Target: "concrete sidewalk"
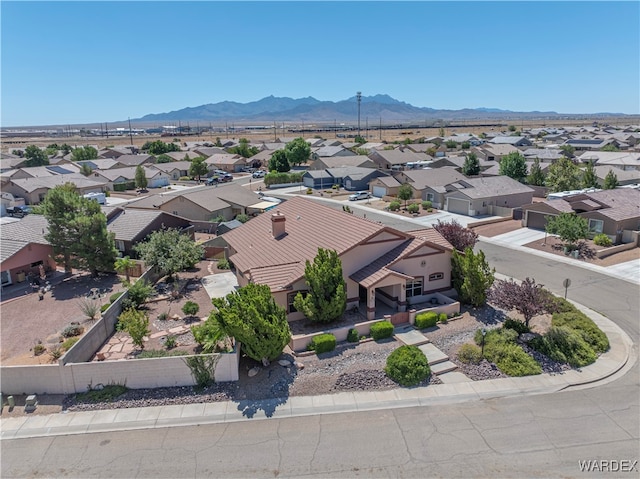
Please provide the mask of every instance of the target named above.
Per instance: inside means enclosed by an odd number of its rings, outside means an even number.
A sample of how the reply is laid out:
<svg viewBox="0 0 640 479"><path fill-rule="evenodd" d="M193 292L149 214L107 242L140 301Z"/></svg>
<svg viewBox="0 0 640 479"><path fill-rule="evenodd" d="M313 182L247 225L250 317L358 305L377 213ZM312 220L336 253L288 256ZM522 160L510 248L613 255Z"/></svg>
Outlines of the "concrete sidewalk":
<svg viewBox="0 0 640 479"><path fill-rule="evenodd" d="M2 440L63 435L208 424L264 419L377 410L384 409L459 403L494 398L553 393L567 388L587 385L594 386L635 362L632 339L614 323L596 312L576 304L579 309L589 315L607 335L611 346L609 351L599 357L595 364L580 369L552 375L548 374L533 376L433 385L420 388L401 388L382 391L344 392L327 395L304 397L290 397L252 401L231 401L168 406L63 413L51 415L29 416L2 419L0 423L0 436Z"/></svg>

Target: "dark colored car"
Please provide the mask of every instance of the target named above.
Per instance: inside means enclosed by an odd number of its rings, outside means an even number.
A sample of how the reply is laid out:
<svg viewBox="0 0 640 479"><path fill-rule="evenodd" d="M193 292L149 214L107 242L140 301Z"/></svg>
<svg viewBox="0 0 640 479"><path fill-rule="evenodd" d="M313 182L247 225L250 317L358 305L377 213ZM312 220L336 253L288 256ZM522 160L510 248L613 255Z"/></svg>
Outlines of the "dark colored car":
<svg viewBox="0 0 640 479"><path fill-rule="evenodd" d="M20 206L8 207L6 208L7 214L12 217L17 217L21 218L25 216L30 213L32 211L30 207L25 205L18 205Z"/></svg>

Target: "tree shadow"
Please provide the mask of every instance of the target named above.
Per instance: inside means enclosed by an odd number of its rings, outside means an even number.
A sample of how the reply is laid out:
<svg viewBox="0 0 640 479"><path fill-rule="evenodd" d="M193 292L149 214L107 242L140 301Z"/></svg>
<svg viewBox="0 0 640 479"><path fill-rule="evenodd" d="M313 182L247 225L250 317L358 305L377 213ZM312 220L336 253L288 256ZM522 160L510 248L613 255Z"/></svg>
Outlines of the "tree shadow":
<svg viewBox="0 0 640 479"><path fill-rule="evenodd" d="M52 285L50 292L51 296L56 300L63 301L81 297L87 298L93 291L97 291L100 299L106 299L108 301L109 295L113 293L117 286L121 284L116 274L109 274L93 278L89 275L75 276L66 278L62 281ZM119 292L123 288L117 288Z"/></svg>

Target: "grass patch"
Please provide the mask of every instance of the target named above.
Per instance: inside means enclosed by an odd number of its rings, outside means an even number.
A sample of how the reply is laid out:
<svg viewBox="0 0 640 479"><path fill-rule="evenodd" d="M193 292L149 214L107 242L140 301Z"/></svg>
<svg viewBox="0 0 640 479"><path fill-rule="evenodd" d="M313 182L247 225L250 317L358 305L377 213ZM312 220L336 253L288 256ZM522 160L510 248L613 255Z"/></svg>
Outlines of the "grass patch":
<svg viewBox="0 0 640 479"><path fill-rule="evenodd" d="M125 385L111 384L99 390L97 389L91 389L84 393L80 393L76 395L77 401L82 402L96 403L103 402L112 402L128 390Z"/></svg>
<svg viewBox="0 0 640 479"><path fill-rule="evenodd" d="M151 350L146 350L137 355L135 359L142 359L157 358L179 356L186 356L190 354L189 352L177 350L163 350L149 349Z"/></svg>

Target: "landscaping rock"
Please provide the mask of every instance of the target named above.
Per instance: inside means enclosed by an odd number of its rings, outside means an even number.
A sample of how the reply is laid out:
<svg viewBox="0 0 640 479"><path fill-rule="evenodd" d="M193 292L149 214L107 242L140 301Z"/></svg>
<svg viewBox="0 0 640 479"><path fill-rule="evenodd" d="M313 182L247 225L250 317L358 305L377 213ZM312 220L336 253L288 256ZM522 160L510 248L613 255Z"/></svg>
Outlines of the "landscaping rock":
<svg viewBox="0 0 640 479"><path fill-rule="evenodd" d="M292 365L291 361L287 360L279 360L278 363L280 366L287 367Z"/></svg>
<svg viewBox="0 0 640 479"><path fill-rule="evenodd" d="M248 372L248 377L253 377L257 375L260 372L261 368L256 366L256 367L251 368Z"/></svg>
<svg viewBox="0 0 640 479"><path fill-rule="evenodd" d="M297 362L294 362L294 366L298 369L303 370L305 366L304 365L303 363L299 362L295 361Z"/></svg>
<svg viewBox="0 0 640 479"><path fill-rule="evenodd" d="M534 333L523 333L519 335L518 341L521 342L527 343L539 336L538 334Z"/></svg>

